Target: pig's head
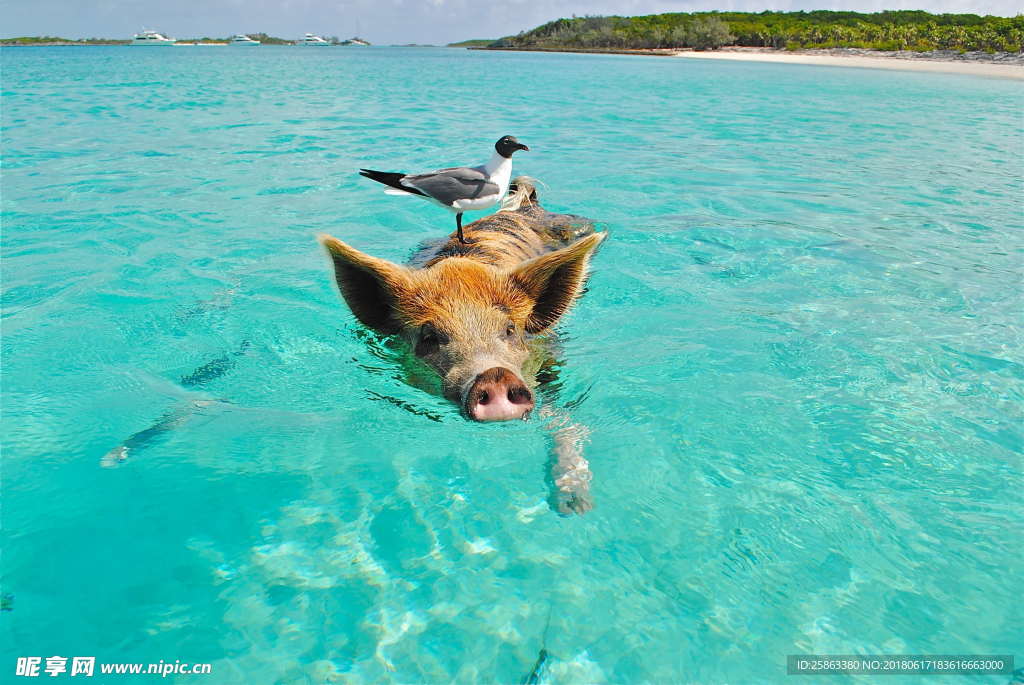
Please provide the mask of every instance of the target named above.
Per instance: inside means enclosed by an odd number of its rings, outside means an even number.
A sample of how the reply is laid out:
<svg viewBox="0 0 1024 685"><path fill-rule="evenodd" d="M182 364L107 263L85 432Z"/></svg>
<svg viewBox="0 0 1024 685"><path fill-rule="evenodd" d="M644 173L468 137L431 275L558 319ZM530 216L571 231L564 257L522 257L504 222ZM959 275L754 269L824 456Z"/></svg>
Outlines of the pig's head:
<svg viewBox="0 0 1024 685"><path fill-rule="evenodd" d="M491 421L525 418L534 406L534 378L523 369L531 354L527 339L548 330L568 309L582 291L591 254L606 236L596 232L565 248L525 261L507 270L462 257L449 257L423 269L408 268L361 252L329 235L319 237L332 259L339 291L359 321L380 333L403 336L416 356L440 374L445 394L472 420Z"/></svg>

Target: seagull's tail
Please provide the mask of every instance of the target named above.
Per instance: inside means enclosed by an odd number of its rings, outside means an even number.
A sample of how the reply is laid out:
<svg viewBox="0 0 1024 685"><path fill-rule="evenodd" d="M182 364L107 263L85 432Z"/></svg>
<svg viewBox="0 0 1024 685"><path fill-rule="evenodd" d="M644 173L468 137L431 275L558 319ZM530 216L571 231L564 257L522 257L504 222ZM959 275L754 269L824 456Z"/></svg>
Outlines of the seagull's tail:
<svg viewBox="0 0 1024 685"><path fill-rule="evenodd" d="M538 203L536 190L537 180L531 177L525 175L514 178L509 185L509 192L502 202L500 211L517 211Z"/></svg>
<svg viewBox="0 0 1024 685"><path fill-rule="evenodd" d="M360 169L360 175L385 185L402 193L423 195L422 192L416 189L402 184L401 179L405 177L405 174L393 172L385 172L366 169ZM399 194L391 191L384 191L390 194Z"/></svg>

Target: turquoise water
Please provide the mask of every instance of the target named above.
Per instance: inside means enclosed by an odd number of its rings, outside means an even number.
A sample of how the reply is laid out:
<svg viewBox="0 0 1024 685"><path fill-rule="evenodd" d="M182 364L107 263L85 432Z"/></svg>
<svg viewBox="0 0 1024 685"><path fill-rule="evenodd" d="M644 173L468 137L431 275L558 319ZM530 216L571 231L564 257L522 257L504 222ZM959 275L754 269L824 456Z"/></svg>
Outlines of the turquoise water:
<svg viewBox="0 0 1024 685"><path fill-rule="evenodd" d="M1021 360L1022 92L1017 82L932 74L631 57L391 49L309 51L265 48L255 50L91 48L3 49L3 590L13 607L0 615L5 673L17 656L90 655L111 662L209 661L214 676L179 676L173 683L520 682L547 648L541 680L554 683L784 682L787 653L1015 653L1022 660ZM405 384L399 358L358 326L340 302L314 234L328 231L377 256L403 261L419 241L451 230L451 216L425 204L389 197L354 173L359 166L400 169L483 161L493 140L508 132L529 145L515 169L543 180L546 207L591 216L611 230L585 297L561 324L561 374L548 399L586 427L596 509L582 517L559 517L546 506L549 437L539 423L469 424L445 401ZM100 457L128 440L130 458L117 468L100 468ZM1007 676L942 681L1003 684Z"/></svg>

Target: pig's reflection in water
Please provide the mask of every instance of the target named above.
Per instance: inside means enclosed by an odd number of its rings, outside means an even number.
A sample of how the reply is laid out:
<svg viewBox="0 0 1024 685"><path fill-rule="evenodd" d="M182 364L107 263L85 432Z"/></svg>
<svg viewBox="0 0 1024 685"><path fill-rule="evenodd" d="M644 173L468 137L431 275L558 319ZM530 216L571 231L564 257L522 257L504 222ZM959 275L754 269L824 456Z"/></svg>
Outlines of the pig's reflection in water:
<svg viewBox="0 0 1024 685"><path fill-rule="evenodd" d="M455 235L423 246L406 266L368 255L329 235L320 238L331 259L340 293L361 324L404 345L410 356L431 370L441 394L454 402L468 419L484 422L523 419L535 412L539 371L552 366L550 330L583 292L592 255L607 235L596 231L592 222L579 216L549 213L540 206L532 181L521 177L513 182L513 190L501 211L464 227L472 244L461 243ZM592 507L589 492L591 473L580 449L587 432L549 402L536 414L553 433L554 447L550 475L553 488L553 504L560 513L583 513Z"/></svg>

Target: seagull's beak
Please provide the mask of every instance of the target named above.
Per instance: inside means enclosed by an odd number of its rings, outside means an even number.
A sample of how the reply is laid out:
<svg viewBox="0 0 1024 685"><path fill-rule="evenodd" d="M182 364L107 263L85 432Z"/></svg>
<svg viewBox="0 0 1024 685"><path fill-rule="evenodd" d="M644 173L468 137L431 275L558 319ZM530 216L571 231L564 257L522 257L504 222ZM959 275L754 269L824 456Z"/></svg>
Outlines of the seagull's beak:
<svg viewBox="0 0 1024 685"><path fill-rule="evenodd" d="M529 147L524 144L518 143L517 145L517 149L525 151L529 151Z"/></svg>

